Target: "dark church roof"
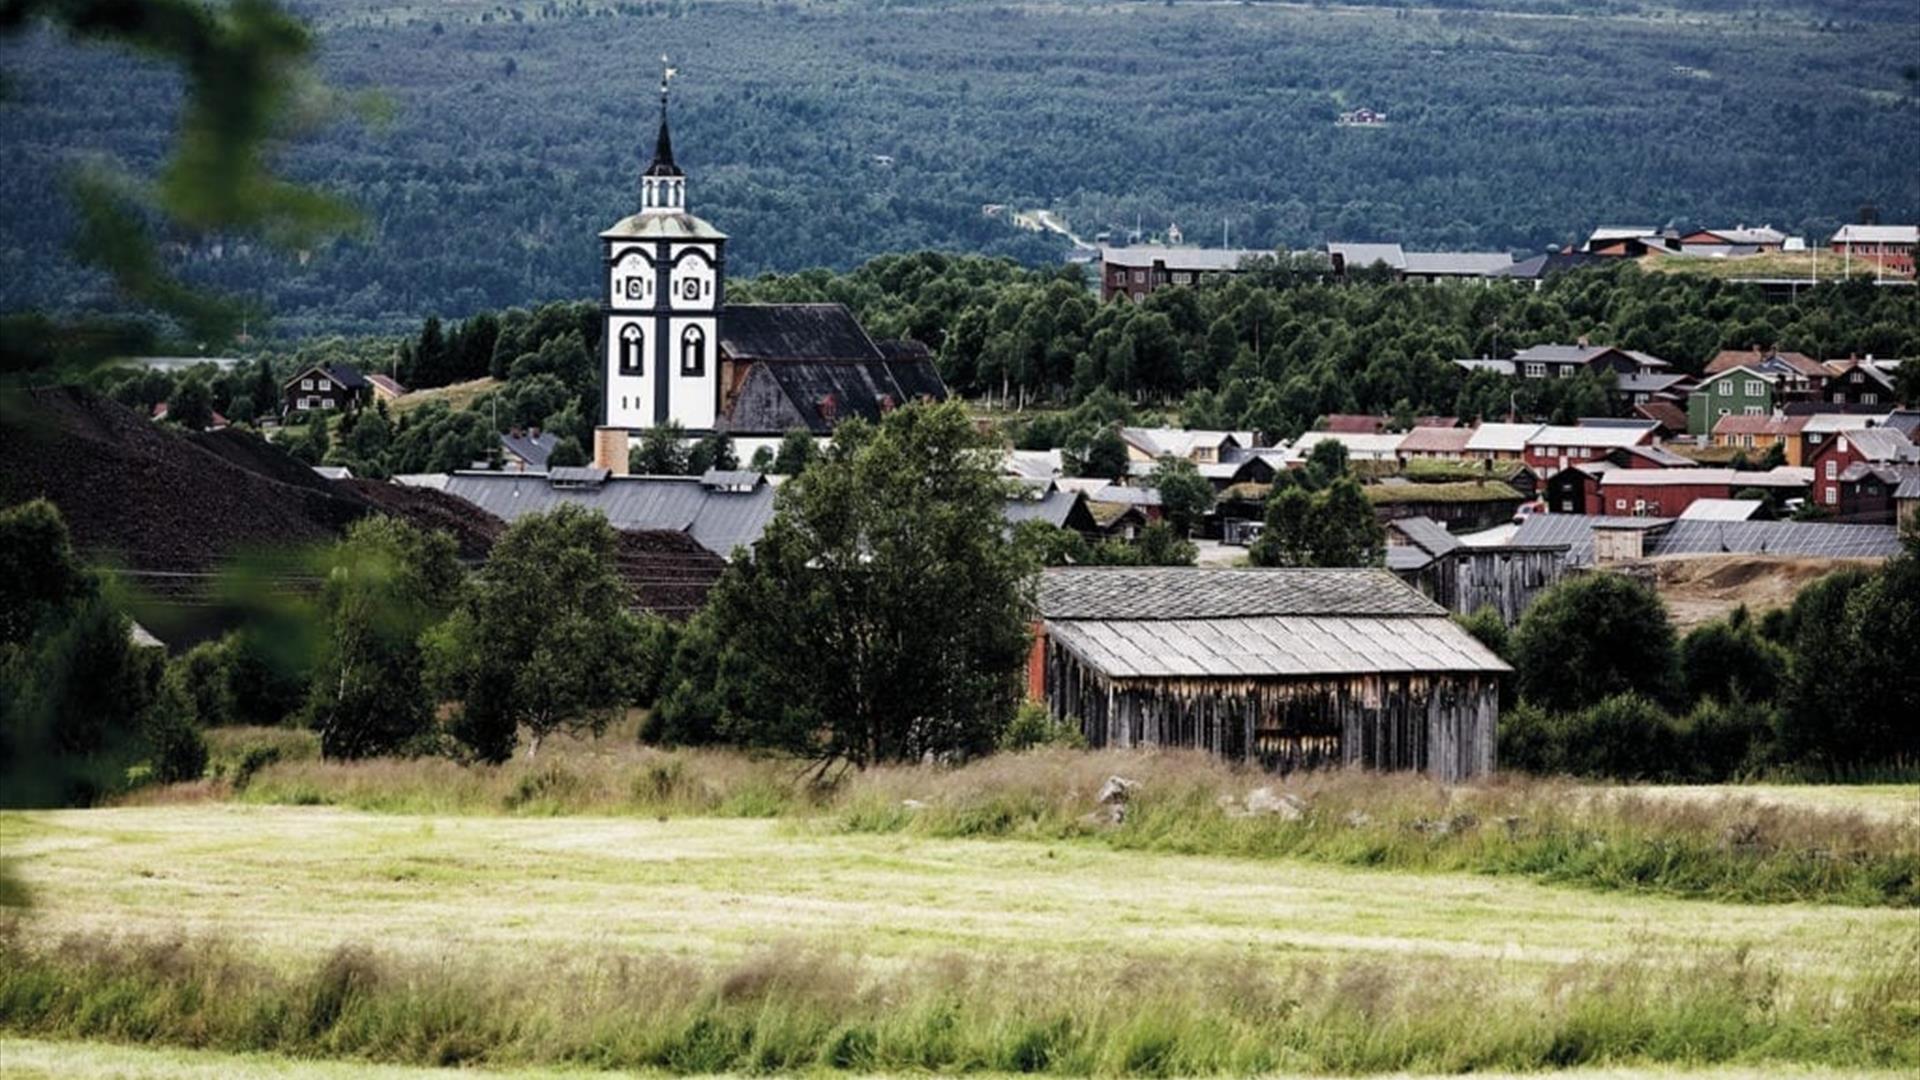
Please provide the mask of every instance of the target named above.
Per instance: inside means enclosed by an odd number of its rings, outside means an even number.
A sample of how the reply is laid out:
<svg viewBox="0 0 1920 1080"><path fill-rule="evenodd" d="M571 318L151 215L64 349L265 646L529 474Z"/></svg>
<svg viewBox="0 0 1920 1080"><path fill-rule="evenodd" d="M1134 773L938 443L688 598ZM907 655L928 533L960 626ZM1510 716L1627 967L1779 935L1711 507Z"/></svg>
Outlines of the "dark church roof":
<svg viewBox="0 0 1920 1080"><path fill-rule="evenodd" d="M883 416L884 406L901 404L901 397L884 364L876 361L868 363L804 362L774 363L766 366L810 429L824 433L840 422L855 416L877 423ZM735 416L735 422L738 426L743 418Z"/></svg>
<svg viewBox="0 0 1920 1080"><path fill-rule="evenodd" d="M776 360L815 360L880 361L883 355L844 304L832 303L730 305L722 311L719 323L720 347L724 354L737 361Z"/></svg>

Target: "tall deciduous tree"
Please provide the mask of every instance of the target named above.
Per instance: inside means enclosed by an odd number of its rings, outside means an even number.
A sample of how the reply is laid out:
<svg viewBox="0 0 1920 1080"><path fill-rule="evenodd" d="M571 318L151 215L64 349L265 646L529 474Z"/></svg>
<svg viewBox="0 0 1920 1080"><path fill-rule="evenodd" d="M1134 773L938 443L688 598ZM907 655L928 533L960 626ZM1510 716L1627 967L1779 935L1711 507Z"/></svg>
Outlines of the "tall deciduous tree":
<svg viewBox="0 0 1920 1080"><path fill-rule="evenodd" d="M1214 508L1215 495L1211 482L1199 473L1197 466L1189 460L1169 455L1160 458L1147 483L1159 492L1166 518L1180 537L1188 536L1201 519Z"/></svg>
<svg viewBox="0 0 1920 1080"><path fill-rule="evenodd" d="M1035 565L1008 537L1001 516L1005 486L995 473L996 452L982 442L961 405L913 405L891 412L878 427L854 420L841 426L828 453L780 490L778 512L751 557L737 556L710 601L717 639L727 650L717 666L728 684L729 727L736 739L776 745L821 759L843 759L857 765L989 752L1020 697L1019 672L1028 647Z"/></svg>
<svg viewBox="0 0 1920 1080"><path fill-rule="evenodd" d="M598 512L567 504L550 513L520 517L498 541L455 615L431 635L435 684L460 704L450 730L481 760L500 761L510 757L522 730L527 734L529 756L535 755L544 737L559 731L600 733L634 696L641 626L626 607L630 592L618 571L618 534Z"/></svg>
<svg viewBox="0 0 1920 1080"><path fill-rule="evenodd" d="M305 712L306 723L318 732L324 757L357 758L397 752L432 728L433 704L424 682L420 636L449 611L456 599L463 575L452 538L441 532L428 533L384 516L356 522L345 539L323 553L321 565L325 578L320 604L323 638L314 666Z"/></svg>

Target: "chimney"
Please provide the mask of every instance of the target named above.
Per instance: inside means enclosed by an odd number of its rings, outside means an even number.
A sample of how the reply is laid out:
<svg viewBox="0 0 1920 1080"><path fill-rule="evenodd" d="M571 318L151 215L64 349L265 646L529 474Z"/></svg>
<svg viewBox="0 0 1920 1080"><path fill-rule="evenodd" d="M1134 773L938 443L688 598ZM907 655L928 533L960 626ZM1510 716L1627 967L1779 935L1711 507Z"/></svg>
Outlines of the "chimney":
<svg viewBox="0 0 1920 1080"><path fill-rule="evenodd" d="M607 470L611 476L626 476L629 472L629 437L626 429L613 427L596 427L593 442L594 450L593 463L595 467Z"/></svg>

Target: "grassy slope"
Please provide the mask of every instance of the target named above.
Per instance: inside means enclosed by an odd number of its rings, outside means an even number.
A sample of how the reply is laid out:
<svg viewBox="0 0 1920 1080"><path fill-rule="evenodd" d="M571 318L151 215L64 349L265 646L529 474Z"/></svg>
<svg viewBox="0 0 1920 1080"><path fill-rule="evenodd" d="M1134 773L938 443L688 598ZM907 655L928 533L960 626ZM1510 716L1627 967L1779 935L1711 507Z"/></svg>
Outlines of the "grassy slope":
<svg viewBox="0 0 1920 1080"><path fill-rule="evenodd" d="M1303 864L1113 851L1086 845L834 834L804 823L702 819L415 817L305 808L191 806L11 815L3 821L9 849L39 901L44 934L217 934L293 960L355 942L434 956L506 955L532 946L559 952L663 950L696 958L734 959L770 939L820 942L895 961L941 954L1048 956L1071 961L1110 956L1386 957L1488 966L1515 980L1548 966L1579 961L1681 956L1742 946L1796 978L1827 979L1911 932L1912 912L1803 905L1748 906L1559 889L1507 878L1383 872Z"/></svg>
<svg viewBox="0 0 1920 1080"><path fill-rule="evenodd" d="M188 1050L159 1050L94 1043L72 1043L19 1039L0 1039L0 1078L7 1080L216 1080L429 1080L444 1077L471 1077L480 1080L539 1080L606 1076L602 1072L574 1069L459 1070L371 1065L363 1062L313 1062L259 1054L228 1054ZM1697 1080L1739 1080L1762 1075L1751 1068L1672 1069L1664 1068L1597 1068L1555 1073L1566 1080L1658 1080L1683 1076ZM1893 1071L1817 1070L1770 1064L1763 1075L1788 1080L1816 1076L1829 1080L1890 1080L1902 1074ZM1482 1080L1514 1080L1539 1074L1481 1073Z"/></svg>

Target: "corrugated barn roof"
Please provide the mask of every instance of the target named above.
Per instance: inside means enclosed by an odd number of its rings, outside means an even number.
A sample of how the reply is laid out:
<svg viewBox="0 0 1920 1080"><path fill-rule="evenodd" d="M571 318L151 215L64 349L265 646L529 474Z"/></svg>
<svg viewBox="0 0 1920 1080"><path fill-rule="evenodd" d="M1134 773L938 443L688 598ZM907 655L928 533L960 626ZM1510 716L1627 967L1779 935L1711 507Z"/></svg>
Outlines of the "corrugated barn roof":
<svg viewBox="0 0 1920 1080"><path fill-rule="evenodd" d="M1168 620L1331 615L1390 617L1445 615L1444 610L1383 569L1234 569L1189 567L1117 568L1056 568L1043 575L1040 591L1040 612L1046 619Z"/></svg>

